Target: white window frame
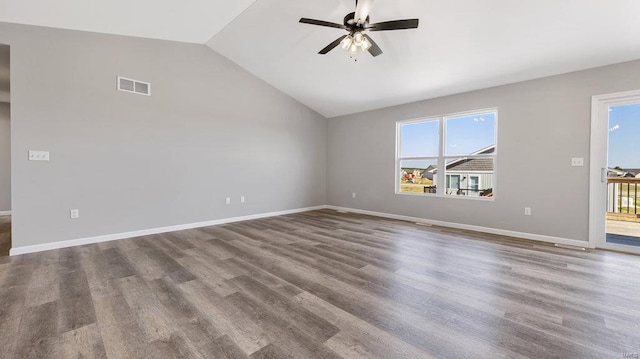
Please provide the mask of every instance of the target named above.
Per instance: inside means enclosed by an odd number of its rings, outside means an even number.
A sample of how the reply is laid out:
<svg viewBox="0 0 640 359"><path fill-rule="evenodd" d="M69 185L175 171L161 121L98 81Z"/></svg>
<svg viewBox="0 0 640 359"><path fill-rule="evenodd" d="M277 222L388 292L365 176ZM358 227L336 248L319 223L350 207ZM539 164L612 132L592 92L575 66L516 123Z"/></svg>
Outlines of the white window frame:
<svg viewBox="0 0 640 359"><path fill-rule="evenodd" d="M432 197L450 198L474 200L489 201L494 201L497 194L498 124L499 112L497 107L492 108L468 111L436 116L429 116L417 119L397 121L396 126L395 182L395 194L402 195ZM494 132L495 144L494 152L490 154L470 155L445 155L446 137L446 124L448 119L486 114L491 113L495 114ZM450 195L446 194L446 163L450 160L459 158L492 158L494 163L493 167L492 190L492 197ZM416 123L427 122L430 121L439 121L439 143L437 156L415 157L400 157L401 149L401 129L402 125ZM445 168L444 171L437 170L437 184L436 193L423 193L401 192L400 189L401 181L400 176L401 170L401 163L406 160L437 160L437 169ZM479 178L479 187L481 187L481 179Z"/></svg>

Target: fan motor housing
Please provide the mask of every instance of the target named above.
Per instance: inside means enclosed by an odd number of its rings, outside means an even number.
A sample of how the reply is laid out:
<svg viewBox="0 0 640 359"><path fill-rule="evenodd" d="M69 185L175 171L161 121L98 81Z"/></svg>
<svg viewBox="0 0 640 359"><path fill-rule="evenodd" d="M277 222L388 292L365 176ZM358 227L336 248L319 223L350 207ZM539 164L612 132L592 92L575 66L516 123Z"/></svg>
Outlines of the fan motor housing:
<svg viewBox="0 0 640 359"><path fill-rule="evenodd" d="M368 16L363 24L358 25L355 20L355 12L354 12L347 14L344 18L344 22L343 20L344 25L352 29L359 28L357 29L361 29L363 28L369 23L370 17Z"/></svg>

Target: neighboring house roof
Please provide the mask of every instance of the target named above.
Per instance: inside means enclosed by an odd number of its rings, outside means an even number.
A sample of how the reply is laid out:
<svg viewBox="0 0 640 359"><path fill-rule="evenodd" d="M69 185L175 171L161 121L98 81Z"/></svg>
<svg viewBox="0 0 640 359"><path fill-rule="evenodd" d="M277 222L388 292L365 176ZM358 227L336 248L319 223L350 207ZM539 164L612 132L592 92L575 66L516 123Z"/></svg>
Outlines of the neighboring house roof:
<svg viewBox="0 0 640 359"><path fill-rule="evenodd" d="M607 168L608 171L607 176L610 177L636 177L636 173L640 173L640 170L630 169ZM634 172L637 171L639 172Z"/></svg>
<svg viewBox="0 0 640 359"><path fill-rule="evenodd" d="M492 158L462 158L449 162L446 167L447 171L468 172L489 172L493 171L494 166L494 162ZM495 145L491 145L475 152L470 155L490 154L495 152ZM438 169L434 169L433 172L436 173Z"/></svg>
<svg viewBox="0 0 640 359"><path fill-rule="evenodd" d="M628 168L624 168L623 171L627 172L632 175L634 176L638 176L636 175L640 174L640 169Z"/></svg>
<svg viewBox="0 0 640 359"><path fill-rule="evenodd" d="M494 163L492 158L470 158L472 159L459 160L454 164L447 166L447 171L456 172L489 172L493 171Z"/></svg>

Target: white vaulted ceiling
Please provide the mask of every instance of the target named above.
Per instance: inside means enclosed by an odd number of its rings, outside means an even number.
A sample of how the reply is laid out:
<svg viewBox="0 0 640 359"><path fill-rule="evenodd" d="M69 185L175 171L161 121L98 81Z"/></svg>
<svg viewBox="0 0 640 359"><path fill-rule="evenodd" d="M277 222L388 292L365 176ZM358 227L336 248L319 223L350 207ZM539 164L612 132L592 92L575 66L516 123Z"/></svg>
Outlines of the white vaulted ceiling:
<svg viewBox="0 0 640 359"><path fill-rule="evenodd" d="M85 31L160 39L203 44L217 33L256 0L192 0L186 1L166 0L3 0L0 3L0 21Z"/></svg>
<svg viewBox="0 0 640 359"><path fill-rule="evenodd" d="M597 1L593 0L487 0L483 1L471 0L375 0L371 14L371 22L420 17L420 29L370 33L385 53L375 58L361 53L356 63L351 60L345 50L337 48L325 56L317 55L318 51L345 32L339 29L320 27L296 23L301 16L340 23L345 14L353 10L355 0L258 0L255 4L208 43L210 47L302 102L328 117L358 112L456 93L578 70L640 58L640 0Z"/></svg>
<svg viewBox="0 0 640 359"><path fill-rule="evenodd" d="M420 29L370 33L372 37L385 52L375 59L367 54L360 54L355 63L344 50L337 48L323 57L318 51L343 34L344 30L300 24L298 19L305 17L341 23L344 16L355 9L355 0L195 0L191 2L160 0L93 0L1 0L0 5L0 21L199 43L203 43L284 92L326 116L331 117L563 73L631 60L640 59L640 0L520 0L429 0L374 0L371 22L410 18L420 18Z"/></svg>

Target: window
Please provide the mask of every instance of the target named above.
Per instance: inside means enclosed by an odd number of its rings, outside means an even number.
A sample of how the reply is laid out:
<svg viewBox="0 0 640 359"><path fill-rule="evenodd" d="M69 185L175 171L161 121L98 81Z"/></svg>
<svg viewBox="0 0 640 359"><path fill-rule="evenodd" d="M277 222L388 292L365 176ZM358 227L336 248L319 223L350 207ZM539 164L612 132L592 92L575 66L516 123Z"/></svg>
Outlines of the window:
<svg viewBox="0 0 640 359"><path fill-rule="evenodd" d="M491 198L495 193L495 170L497 150L496 143L497 133L497 110L485 110L411 121L402 121L397 123L397 145L396 168L397 174L396 193L405 194L421 194L445 196L459 196L483 198ZM437 185L444 182L444 186Z"/></svg>
<svg viewBox="0 0 640 359"><path fill-rule="evenodd" d="M479 177L477 176L470 176L470 186L469 186L472 190L477 191L479 190Z"/></svg>
<svg viewBox="0 0 640 359"><path fill-rule="evenodd" d="M458 175L447 175L447 189L452 189L456 190L460 189L460 176Z"/></svg>

